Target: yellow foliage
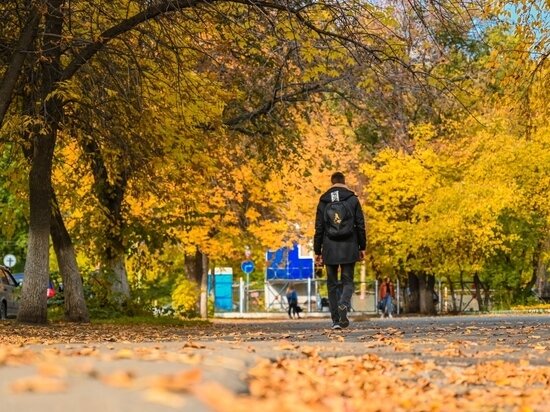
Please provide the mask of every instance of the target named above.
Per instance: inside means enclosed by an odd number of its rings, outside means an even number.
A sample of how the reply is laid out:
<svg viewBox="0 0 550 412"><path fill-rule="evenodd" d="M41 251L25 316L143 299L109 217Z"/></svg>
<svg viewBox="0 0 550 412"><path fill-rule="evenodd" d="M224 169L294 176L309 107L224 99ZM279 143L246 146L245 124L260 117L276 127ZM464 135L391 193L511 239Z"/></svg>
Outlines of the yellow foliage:
<svg viewBox="0 0 550 412"><path fill-rule="evenodd" d="M197 312L197 307L199 296L199 290L196 283L186 278L178 279L178 282L172 293L172 306L177 313L184 314L192 314Z"/></svg>

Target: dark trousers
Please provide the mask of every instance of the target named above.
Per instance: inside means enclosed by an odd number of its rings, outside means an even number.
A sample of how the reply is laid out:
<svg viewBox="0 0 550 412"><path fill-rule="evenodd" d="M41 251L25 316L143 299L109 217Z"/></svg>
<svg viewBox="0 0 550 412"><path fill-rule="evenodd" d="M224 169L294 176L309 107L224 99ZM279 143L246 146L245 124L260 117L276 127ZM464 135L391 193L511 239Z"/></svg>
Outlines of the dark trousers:
<svg viewBox="0 0 550 412"><path fill-rule="evenodd" d="M332 322L339 322L338 305L345 305L349 312L351 305L351 298L354 292L354 283L353 279L355 262L350 264L336 265L326 265L327 271L327 286L328 290L329 306L331 313ZM339 267L341 274L341 284L338 281L338 271ZM341 286L341 291L339 290Z"/></svg>

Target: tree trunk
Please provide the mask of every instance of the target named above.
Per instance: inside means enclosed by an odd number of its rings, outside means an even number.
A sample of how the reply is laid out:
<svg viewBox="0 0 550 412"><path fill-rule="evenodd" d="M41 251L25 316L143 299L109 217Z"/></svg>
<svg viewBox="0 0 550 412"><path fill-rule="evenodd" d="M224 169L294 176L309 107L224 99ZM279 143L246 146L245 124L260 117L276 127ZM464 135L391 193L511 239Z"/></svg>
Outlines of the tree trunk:
<svg viewBox="0 0 550 412"><path fill-rule="evenodd" d="M433 314L433 315L437 314L437 309L434 301L435 287L435 276L431 274L425 274L426 278L426 283L427 287L426 294L427 292L426 300L427 298L426 305L428 309L428 314Z"/></svg>
<svg viewBox="0 0 550 412"><path fill-rule="evenodd" d="M451 298L452 306L452 311L453 313L457 313L458 312L457 308L457 304L455 294L455 290L453 282L450 276L446 276L447 281L449 285L449 290Z"/></svg>
<svg viewBox="0 0 550 412"><path fill-rule="evenodd" d="M521 297L524 301L531 296L533 292L533 287L536 285L537 281L541 275L541 271L545 268L542 255L545 239L540 239L536 246L534 252L533 250L532 263L531 278L525 286L521 291Z"/></svg>
<svg viewBox="0 0 550 412"><path fill-rule="evenodd" d="M420 305L419 284L419 280L415 272L409 272L408 277L409 300L408 301L408 313L420 313Z"/></svg>
<svg viewBox="0 0 550 412"><path fill-rule="evenodd" d="M409 309L409 305L410 297L408 293L408 287L405 287L401 292L402 299L401 306L403 310L404 313L408 313ZM401 286L402 285L407 285L407 278L403 278L406 280L403 280L398 277Z"/></svg>
<svg viewBox="0 0 550 412"><path fill-rule="evenodd" d="M204 314L203 311L207 313L207 297L206 293L207 285L207 276L208 260L207 256L200 251L196 246L194 254L186 254L184 258L185 271L187 278L195 283L199 289L198 304L198 310L201 317L206 318L208 313ZM202 299L203 291L204 293L204 303ZM202 284L204 279L204 285Z"/></svg>
<svg viewBox="0 0 550 412"><path fill-rule="evenodd" d="M477 271L474 275L474 280L473 278L475 290L475 296L478 303L480 313L487 310L484 304L485 303L482 298L481 292L482 286L483 288L482 283L479 277Z"/></svg>
<svg viewBox="0 0 550 412"><path fill-rule="evenodd" d="M464 282L463 273L461 270L460 275L460 283L461 291L459 303L459 312L462 312L463 310L464 296Z"/></svg>
<svg viewBox="0 0 550 412"><path fill-rule="evenodd" d="M47 323L47 297L46 292L49 276L49 245L50 227L51 173L53 154L53 149L55 145L55 131L51 130L46 136L35 135L34 142L33 161L29 175L30 215L28 246L25 268L25 277L18 316L18 321L32 323Z"/></svg>
<svg viewBox="0 0 550 412"><path fill-rule="evenodd" d="M44 34L44 58L41 62L41 87L40 94L41 112L43 116L42 131L32 133L32 163L29 175L29 193L30 213L29 234L27 256L25 268L25 277L18 316L19 322L40 323L47 323L47 300L46 291L49 274L49 244L52 189L51 182L52 163L58 126L62 116L63 104L56 96L51 97L51 92L54 91L61 72L60 65L61 45L63 22L63 0L50 0L47 4L47 10Z"/></svg>
<svg viewBox="0 0 550 412"><path fill-rule="evenodd" d="M536 289L540 298L545 301L550 301L550 280L548 276L548 266L545 259L544 260L543 255L547 254L550 250L550 238L546 238L544 245L544 249L540 259L539 259L537 271Z"/></svg>
<svg viewBox="0 0 550 412"><path fill-rule="evenodd" d="M122 209L128 177L127 173L124 171L111 183L101 150L96 141L88 140L82 144L83 151L90 157L91 167L94 178L94 191L98 200L106 211L105 216L108 223L105 229L105 245L102 255L102 271L111 285L111 290L121 302L130 297L130 291L125 263L125 250L123 233L124 225L124 220Z"/></svg>
<svg viewBox="0 0 550 412"><path fill-rule="evenodd" d="M203 267L202 258L202 254L197 247L194 254L185 254L184 258L185 272L188 279L194 281L200 287L202 277Z"/></svg>
<svg viewBox="0 0 550 412"><path fill-rule="evenodd" d="M208 259L207 255L203 253L202 256L202 274L200 286L200 315L202 319L208 319L208 297L207 290L208 268Z"/></svg>
<svg viewBox="0 0 550 412"><path fill-rule="evenodd" d="M107 266L109 275L112 276L111 281L111 288L112 292L116 295L117 299L124 301L130 297L130 291L125 264L125 254L118 254L111 257L107 262Z"/></svg>
<svg viewBox="0 0 550 412"><path fill-rule="evenodd" d="M418 275L420 314L436 314L433 298L434 287L435 283L435 279L433 275L429 275L421 271Z"/></svg>
<svg viewBox="0 0 550 412"><path fill-rule="evenodd" d="M69 234L66 228L54 193L52 193L53 199L52 205L51 228L51 235L63 284L63 289L65 316L65 320L72 322L89 322L89 316L84 296L82 280L77 264L74 247Z"/></svg>

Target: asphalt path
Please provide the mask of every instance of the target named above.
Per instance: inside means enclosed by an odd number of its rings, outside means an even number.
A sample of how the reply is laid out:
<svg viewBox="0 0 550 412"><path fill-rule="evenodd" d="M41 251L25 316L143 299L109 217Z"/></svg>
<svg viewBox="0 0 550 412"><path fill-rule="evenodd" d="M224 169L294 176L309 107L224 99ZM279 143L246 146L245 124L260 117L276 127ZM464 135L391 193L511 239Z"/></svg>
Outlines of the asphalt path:
<svg viewBox="0 0 550 412"><path fill-rule="evenodd" d="M20 345L20 349L32 353L33 361L3 361L0 347L0 395L1 409L7 411L128 411L211 411L192 392L184 394L172 403L165 400L160 401L147 390L147 377L170 376L187 371L200 371L202 382L216 382L236 393L244 394L248 392L247 371L261 359L299 358L304 356L304 351L313 348L323 357L360 356L366 354L373 354L392 361L405 358L431 360L439 365L466 366L489 360L520 362L527 360L533 365L550 365L550 315L499 315L473 316L449 317L403 317L390 319L368 318L353 318L350 327L340 332L332 331L327 319L273 320L215 320L211 326L177 329L171 338L139 341L111 339L107 341L65 341ZM24 390L19 393L13 389L13 384L30 376L45 376L36 371L45 363L61 364L61 377L68 386L63 391L45 394ZM132 383L125 387L123 382L108 383L107 377L119 377L121 373L132 377Z"/></svg>

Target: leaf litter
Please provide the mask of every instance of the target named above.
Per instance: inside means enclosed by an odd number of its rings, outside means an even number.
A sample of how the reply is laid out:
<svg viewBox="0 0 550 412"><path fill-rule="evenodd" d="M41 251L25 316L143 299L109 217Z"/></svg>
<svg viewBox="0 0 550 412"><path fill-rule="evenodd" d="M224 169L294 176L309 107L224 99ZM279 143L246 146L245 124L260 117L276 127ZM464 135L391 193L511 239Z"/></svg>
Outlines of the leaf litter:
<svg viewBox="0 0 550 412"><path fill-rule="evenodd" d="M263 412L308 411L329 410L333 412L383 411L545 411L550 402L550 358L546 356L548 348L541 335L534 335L523 347L523 352L510 345L511 339L522 335L507 327L505 337L486 338L492 332L489 328L468 327L466 332L447 330L447 340L441 328L423 338L405 339L405 334L396 327L353 338L356 345L362 345L362 353L343 356L326 356L330 346L303 342L303 335L295 339L289 334L270 335L263 333L213 332L196 334L192 331L128 328L119 329L84 327L90 333L85 338L79 325L72 334L68 330L32 329L19 329L15 335L3 335L0 339L0 367L35 366L37 374L15 380L8 385L12 393L67 393L72 376L81 376L121 390L139 391L146 401L181 409L189 396L195 396L216 412L235 412L259 409ZM220 383L205 379L201 367L224 367L237 371L245 370L248 366L243 361L213 353L202 342L195 340L198 336L256 356L257 362L247 373L248 393L235 393ZM141 377L138 372L122 368L103 374L96 367L95 362L123 362L128 360L173 362L186 366L180 372ZM271 341L276 359L267 359L257 356L252 341ZM171 340L184 341L178 348L169 350L160 345L143 347L123 347L121 343L166 342ZM340 351L351 340L352 334L323 333L329 343L338 343ZM39 343L50 345L64 343L68 346L31 349ZM66 361L75 358L84 359L79 364L72 364ZM521 358L502 360L513 353ZM235 340L249 343L235 347ZM460 339L452 341L450 335L460 335ZM84 347L73 346L81 339ZM116 347L103 342L118 342ZM491 341L509 344L491 345Z"/></svg>

